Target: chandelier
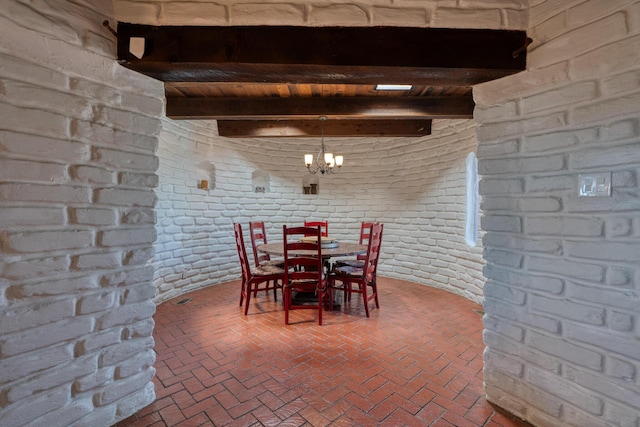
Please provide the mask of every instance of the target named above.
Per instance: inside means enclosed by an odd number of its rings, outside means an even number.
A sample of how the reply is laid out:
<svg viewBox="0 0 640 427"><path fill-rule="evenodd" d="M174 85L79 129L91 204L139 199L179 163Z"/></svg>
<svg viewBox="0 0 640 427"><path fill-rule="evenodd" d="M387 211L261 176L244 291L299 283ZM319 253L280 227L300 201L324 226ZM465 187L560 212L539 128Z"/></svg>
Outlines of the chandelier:
<svg viewBox="0 0 640 427"><path fill-rule="evenodd" d="M321 144L318 153L314 158L314 154L305 154L304 158L306 167L311 174L315 174L318 172L325 174L337 173L343 163L344 158L340 155L334 156L332 152L327 152L327 148L324 143L324 123L327 119L326 115L320 117L321 125ZM336 165L338 169L335 169Z"/></svg>

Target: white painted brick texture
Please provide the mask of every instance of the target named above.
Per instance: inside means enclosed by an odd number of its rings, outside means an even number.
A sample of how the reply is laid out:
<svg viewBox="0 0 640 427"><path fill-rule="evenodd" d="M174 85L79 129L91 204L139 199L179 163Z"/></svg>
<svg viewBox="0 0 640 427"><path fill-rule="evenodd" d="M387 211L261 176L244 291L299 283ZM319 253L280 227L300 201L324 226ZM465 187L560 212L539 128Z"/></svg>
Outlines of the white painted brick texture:
<svg viewBox="0 0 640 427"><path fill-rule="evenodd" d="M484 288L485 324L485 383L488 399L535 424L543 426L588 425L636 426L640 424L640 339L638 313L640 301L640 182L640 96L639 1L532 1L529 32L534 39L527 72L473 88L477 104L479 168L482 174L481 189L487 281ZM578 175L592 172L612 172L612 197L578 198Z"/></svg>
<svg viewBox="0 0 640 427"><path fill-rule="evenodd" d="M0 10L0 224L0 397L0 426L45 425L74 425L109 426L153 401L153 359L152 316L155 310L151 262L155 232L153 218L157 166L156 149L162 109L162 86L125 70L114 61L115 41L102 25L104 18L113 19L111 2L91 1L42 3L35 8L21 1L7 1Z"/></svg>
<svg viewBox="0 0 640 427"><path fill-rule="evenodd" d="M430 0L418 2L411 1L393 2L386 0L367 0L357 3L341 0L320 0L312 2L301 0L293 0L271 3L256 1L235 2L237 1L152 0L143 2L128 0L114 0L116 19L120 21L156 25L279 25L306 26L385 26L459 28L526 29L529 3L525 0L488 1L484 0L452 1Z"/></svg>

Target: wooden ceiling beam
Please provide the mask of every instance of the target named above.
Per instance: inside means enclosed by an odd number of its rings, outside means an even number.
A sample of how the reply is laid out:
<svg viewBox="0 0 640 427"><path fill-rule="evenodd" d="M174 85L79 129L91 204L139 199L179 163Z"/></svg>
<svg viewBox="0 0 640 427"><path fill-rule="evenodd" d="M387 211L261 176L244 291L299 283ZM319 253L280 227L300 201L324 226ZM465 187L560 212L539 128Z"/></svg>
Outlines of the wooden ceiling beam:
<svg viewBox="0 0 640 427"><path fill-rule="evenodd" d="M420 119L416 120L328 120L324 122L324 136L333 137L419 137L431 134L431 120ZM321 137L323 133L320 120L217 120L219 136L234 138L277 137Z"/></svg>
<svg viewBox="0 0 640 427"><path fill-rule="evenodd" d="M294 98L260 98L221 97L217 98L167 98L166 116L173 119L198 119L243 120L318 119L321 115L333 119L435 119L468 119L473 117L474 102L471 97L320 97Z"/></svg>
<svg viewBox="0 0 640 427"><path fill-rule="evenodd" d="M123 63L125 67L165 82L171 82L278 83L317 84L344 84L373 85L381 83L388 84L408 84L430 86L470 86L493 80L514 74L514 70L502 69L435 67L414 68L410 67L390 67L311 65L256 64L210 64L206 63L192 64L185 64L150 62Z"/></svg>
<svg viewBox="0 0 640 427"><path fill-rule="evenodd" d="M502 77L526 69L526 50L514 56L527 43L526 32L510 30L421 28L413 27L307 27L285 26L235 26L213 27L189 26L153 26L137 24L118 23L118 37L117 56L122 65L163 81L238 81L312 83L351 83L356 84L389 83L448 85L454 82L467 85ZM144 45L143 54L134 55L131 48L132 38Z"/></svg>
<svg viewBox="0 0 640 427"><path fill-rule="evenodd" d="M117 57L121 65L166 83L167 117L174 119L218 119L221 135L231 137L272 136L318 136L318 116L329 117L325 131L332 136L422 136L430 131L432 119L469 119L473 117L474 101L469 94L471 86L520 72L526 68L526 47L530 41L524 31L505 30L398 27L214 26L157 26L117 23ZM342 85L374 85L379 83L394 84L411 84L422 90L402 96L380 94L346 94L333 86ZM294 87L284 93L278 92L238 90L234 93L222 89L196 86L219 83L286 84ZM327 85L320 97L301 86L306 85ZM197 85L186 90L170 86L181 83Z"/></svg>

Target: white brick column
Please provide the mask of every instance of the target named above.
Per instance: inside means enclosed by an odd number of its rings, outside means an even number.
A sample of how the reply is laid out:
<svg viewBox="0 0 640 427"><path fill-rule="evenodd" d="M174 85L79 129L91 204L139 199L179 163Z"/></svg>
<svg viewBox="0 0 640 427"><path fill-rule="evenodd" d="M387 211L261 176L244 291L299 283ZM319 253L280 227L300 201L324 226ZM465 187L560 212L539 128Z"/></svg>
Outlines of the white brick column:
<svg viewBox="0 0 640 427"><path fill-rule="evenodd" d="M485 324L485 386L489 400L539 426L634 426L640 423L640 347L638 313L640 302L640 185L638 180L640 153L640 2L582 1L532 1L529 33L533 40L526 72L474 88L479 145L478 150L482 204L487 283L484 288ZM579 175L597 172L612 173L612 197L578 197Z"/></svg>
<svg viewBox="0 0 640 427"><path fill-rule="evenodd" d="M115 40L101 24L105 18L113 20L111 3L97 0L81 2L32 3L7 0L0 9L0 400L0 426L66 425L109 426L155 400L152 381L155 356L152 337L155 289L152 283L152 243L155 237L154 214L157 159L155 153L163 106L161 85L120 67L115 60Z"/></svg>

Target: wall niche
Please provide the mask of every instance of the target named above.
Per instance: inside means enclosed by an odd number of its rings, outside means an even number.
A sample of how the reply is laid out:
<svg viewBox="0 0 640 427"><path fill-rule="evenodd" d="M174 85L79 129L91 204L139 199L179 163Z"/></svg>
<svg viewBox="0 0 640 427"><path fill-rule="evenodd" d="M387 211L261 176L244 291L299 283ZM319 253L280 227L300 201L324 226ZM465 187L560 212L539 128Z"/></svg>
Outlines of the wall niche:
<svg viewBox="0 0 640 427"><path fill-rule="evenodd" d="M252 188L254 193L270 193L270 177L269 173L259 170L255 170L252 174Z"/></svg>
<svg viewBox="0 0 640 427"><path fill-rule="evenodd" d="M211 190L215 189L216 183L216 170L215 166L211 163L206 161L198 163L197 172L197 188L205 190Z"/></svg>
<svg viewBox="0 0 640 427"><path fill-rule="evenodd" d="M303 178L302 183L302 188L303 194L315 195L319 193L319 178L315 175L308 175Z"/></svg>

